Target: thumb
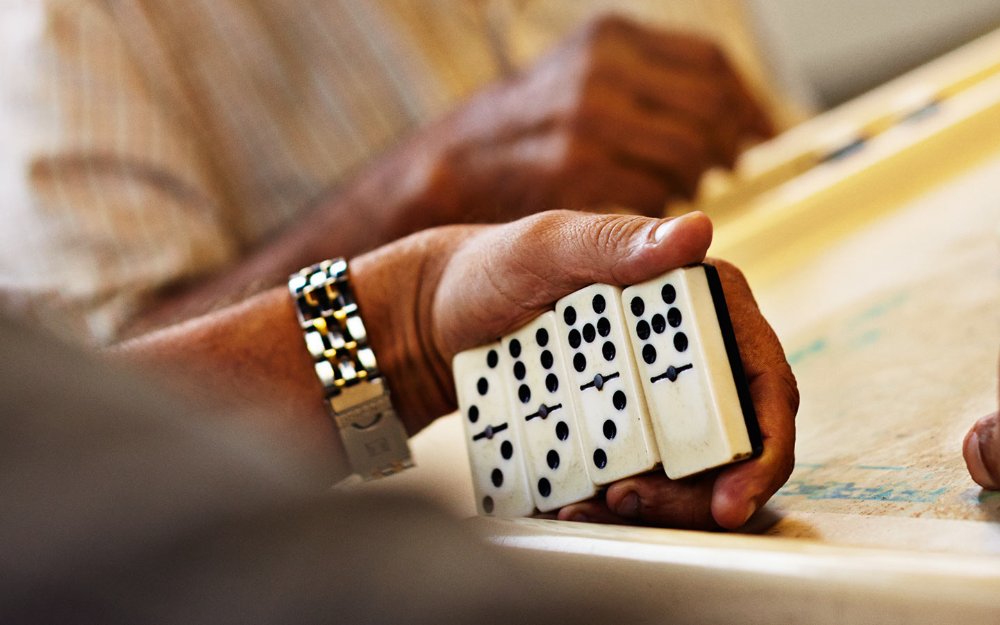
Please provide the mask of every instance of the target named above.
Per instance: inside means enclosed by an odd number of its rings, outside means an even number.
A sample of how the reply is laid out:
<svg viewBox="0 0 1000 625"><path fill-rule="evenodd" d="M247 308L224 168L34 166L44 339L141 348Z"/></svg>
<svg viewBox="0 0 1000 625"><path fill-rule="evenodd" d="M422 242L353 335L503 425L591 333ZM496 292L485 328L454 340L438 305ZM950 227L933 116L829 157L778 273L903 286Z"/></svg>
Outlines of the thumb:
<svg viewBox="0 0 1000 625"><path fill-rule="evenodd" d="M657 219L630 215L601 215L568 211L548 211L498 227L485 229L467 241L449 262L436 297L435 310L445 312L436 320L443 326L441 335L451 354L494 339L515 329L548 309L560 298L595 282L623 286L645 281L675 268L702 261L711 242L712 224L703 213L695 212L676 218Z"/></svg>
<svg viewBox="0 0 1000 625"><path fill-rule="evenodd" d="M559 298L594 282L623 286L645 281L672 269L703 261L713 235L711 221L702 212L693 212L677 218L657 219L632 215L599 215L566 211L551 211L511 224L510 243L496 260L510 267L519 267L521 271L507 272L506 276L535 296L534 304L546 308Z"/></svg>
<svg viewBox="0 0 1000 625"><path fill-rule="evenodd" d="M994 413L980 419L970 430L966 436L963 445L963 453L970 476L983 488L994 490L1000 489L1000 413Z"/></svg>

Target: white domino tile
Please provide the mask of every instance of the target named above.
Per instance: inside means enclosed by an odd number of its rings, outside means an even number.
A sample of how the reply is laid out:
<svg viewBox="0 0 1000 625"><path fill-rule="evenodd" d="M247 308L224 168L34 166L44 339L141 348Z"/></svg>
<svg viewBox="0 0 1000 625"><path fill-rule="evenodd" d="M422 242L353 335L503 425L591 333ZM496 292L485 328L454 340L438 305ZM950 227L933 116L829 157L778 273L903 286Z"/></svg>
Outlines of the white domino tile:
<svg viewBox="0 0 1000 625"><path fill-rule="evenodd" d="M564 361L557 335L558 329L554 313L550 310L517 331L503 338L501 360L508 383L508 395L515 421L526 449L526 457L532 495L539 510L545 512L592 497L596 489L587 472L580 430L570 392L572 388L564 367Z"/></svg>
<svg viewBox="0 0 1000 625"><path fill-rule="evenodd" d="M477 508L480 514L507 517L527 516L534 512L534 502L530 490L524 458L524 449L517 435L518 431L514 424L500 358L500 342L457 354L452 363L460 414L464 429Z"/></svg>
<svg viewBox="0 0 1000 625"><path fill-rule="evenodd" d="M558 329L558 338L563 350L571 395L580 421L587 468L592 481L598 484L605 484L652 469L658 463L658 455L634 361L621 304L621 289L612 285L594 284L557 301L555 310Z"/></svg>
<svg viewBox="0 0 1000 625"><path fill-rule="evenodd" d="M667 476L677 479L748 457L753 450L716 313L704 266L695 266L670 272L658 278L624 289L622 299L626 321L661 460Z"/></svg>

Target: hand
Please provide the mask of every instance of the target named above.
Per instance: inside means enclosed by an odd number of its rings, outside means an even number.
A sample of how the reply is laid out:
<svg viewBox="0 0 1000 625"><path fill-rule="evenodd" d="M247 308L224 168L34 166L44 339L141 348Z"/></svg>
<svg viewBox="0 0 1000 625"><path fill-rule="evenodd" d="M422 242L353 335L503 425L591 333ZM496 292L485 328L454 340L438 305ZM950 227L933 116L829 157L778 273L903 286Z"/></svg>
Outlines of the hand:
<svg viewBox="0 0 1000 625"><path fill-rule="evenodd" d="M136 335L234 303L263 288L281 283L288 274L321 258L344 256L351 258L422 229L454 223L501 222L552 208L599 208L609 204L650 215L660 215L669 196L691 195L702 172L714 163L730 164L744 138L771 133L768 121L747 92L717 46L695 36L655 31L619 17L605 17L589 24L524 73L481 92L449 116L423 130L318 202L309 216L245 256L239 265L159 296L130 326L126 334Z"/></svg>
<svg viewBox="0 0 1000 625"><path fill-rule="evenodd" d="M524 73L479 94L454 113L411 140L392 160L397 163L369 181L370 193L411 199L380 204L399 206L386 227L397 236L428 226L453 223L498 222L552 208L592 208L613 204L649 215L659 215L670 196L692 196L701 174L713 164L731 165L743 140L772 133L771 126L717 46L696 36L654 30L612 15L590 23Z"/></svg>
<svg viewBox="0 0 1000 625"><path fill-rule="evenodd" d="M658 220L633 216L593 215L556 210L501 226L458 226L425 231L352 261L356 298L369 327L369 335L410 433L416 432L438 415L455 409L454 391L449 364L457 352L495 340L549 309L561 297L594 282L624 285L644 281L674 268L702 261L711 239L711 223L699 212L679 219ZM592 520L654 523L690 527L737 527L789 477L793 462L794 420L798 399L794 378L775 335L760 314L743 276L732 266L717 261L764 438L764 453L760 458L692 479L672 481L662 474L626 479L609 487L605 500L580 503L561 510L560 519L585 515ZM625 509L633 491L637 497L635 509Z"/></svg>
<svg viewBox="0 0 1000 625"><path fill-rule="evenodd" d="M969 472L972 479L985 489L994 490L1000 490L1000 412L995 412L978 420L976 424L970 429L963 442L963 454Z"/></svg>
<svg viewBox="0 0 1000 625"><path fill-rule="evenodd" d="M646 523L688 528L709 529L716 527L735 529L743 525L788 479L794 466L794 421L799 401L796 382L777 337L758 309L746 281L737 268L723 261L711 260L719 271L763 439L763 453L758 458L680 480L670 480L660 471L625 479L609 486L602 501L593 500L565 507L557 514L560 519L623 523Z"/></svg>

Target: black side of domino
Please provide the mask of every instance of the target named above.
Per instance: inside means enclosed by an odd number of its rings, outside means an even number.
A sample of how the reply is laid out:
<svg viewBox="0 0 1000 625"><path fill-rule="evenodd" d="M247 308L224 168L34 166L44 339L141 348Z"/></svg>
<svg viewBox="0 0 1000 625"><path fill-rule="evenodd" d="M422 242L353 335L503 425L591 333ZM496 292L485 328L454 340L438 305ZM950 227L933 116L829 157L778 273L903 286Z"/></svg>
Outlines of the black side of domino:
<svg viewBox="0 0 1000 625"><path fill-rule="evenodd" d="M701 264L704 268L706 277L714 305L718 323L723 339L743 415L745 425L752 448L752 457L758 457L763 451L762 438L756 413L750 393L749 386L743 365L720 279L716 268L708 264Z"/></svg>

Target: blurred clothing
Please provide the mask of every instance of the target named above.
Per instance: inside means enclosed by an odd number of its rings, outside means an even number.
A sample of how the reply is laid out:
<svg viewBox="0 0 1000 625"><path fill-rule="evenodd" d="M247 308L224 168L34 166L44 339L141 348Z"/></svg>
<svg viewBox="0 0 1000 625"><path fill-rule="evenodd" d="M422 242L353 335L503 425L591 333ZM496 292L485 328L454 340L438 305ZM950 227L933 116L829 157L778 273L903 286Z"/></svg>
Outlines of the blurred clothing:
<svg viewBox="0 0 1000 625"><path fill-rule="evenodd" d="M221 268L298 215L412 130L438 116L480 86L526 64L589 16L609 10L625 11L653 23L694 30L719 39L759 93L771 92L737 0L704 0L680 3L650 2L483 0L389 0L358 2L347 0L16 0L0 7L0 136L5 137L0 152L0 307L79 340L105 343L162 288Z"/></svg>
<svg viewBox="0 0 1000 625"><path fill-rule="evenodd" d="M0 318L0 472L0 623L121 624L169 624L458 623L550 623L565 620L600 623L634 620L638 602L617 597L617 604L571 588L566 570L548 578L552 566L528 566L515 555L481 543L468 527L417 500L339 495L306 490L313 468L296 461L281 449L222 418L185 404L132 371L126 372Z"/></svg>

